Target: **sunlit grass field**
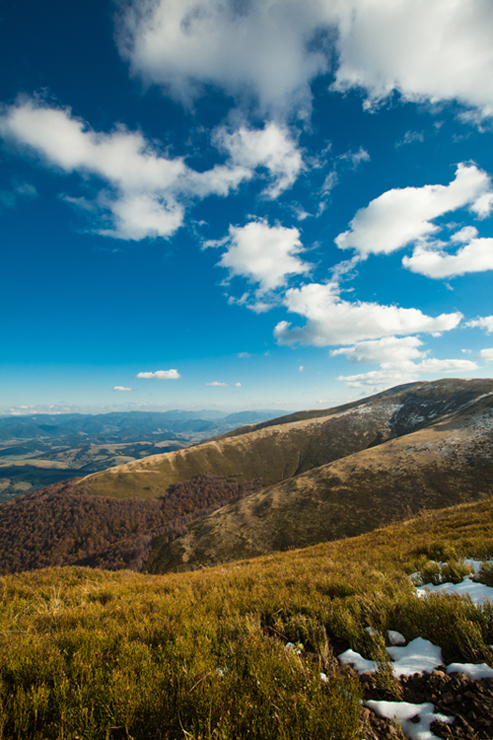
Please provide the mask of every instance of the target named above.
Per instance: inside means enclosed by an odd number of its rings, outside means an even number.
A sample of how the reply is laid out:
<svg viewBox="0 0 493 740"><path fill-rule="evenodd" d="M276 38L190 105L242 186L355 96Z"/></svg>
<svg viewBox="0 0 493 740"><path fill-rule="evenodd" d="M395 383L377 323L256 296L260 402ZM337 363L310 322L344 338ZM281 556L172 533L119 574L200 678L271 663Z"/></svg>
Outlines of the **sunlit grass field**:
<svg viewBox="0 0 493 740"><path fill-rule="evenodd" d="M357 538L191 573L151 576L126 572L113 573L80 568L53 569L0 578L0 738L67 739L160 738L292 740L361 739L359 678L349 669L341 669L333 653L344 643L381 664L378 680L390 697L398 698L399 688L389 672L383 638L368 635L364 627L400 630L409 640L420 635L443 647L446 659L493 663L493 605L476 607L468 600L436 595L418 600L408 575L417 570L425 574L436 570L433 560L449 561L449 572L454 576L454 562L463 557L487 558L493 556L493 501L489 500L435 512ZM288 642L294 643L296 649L285 649Z"/></svg>

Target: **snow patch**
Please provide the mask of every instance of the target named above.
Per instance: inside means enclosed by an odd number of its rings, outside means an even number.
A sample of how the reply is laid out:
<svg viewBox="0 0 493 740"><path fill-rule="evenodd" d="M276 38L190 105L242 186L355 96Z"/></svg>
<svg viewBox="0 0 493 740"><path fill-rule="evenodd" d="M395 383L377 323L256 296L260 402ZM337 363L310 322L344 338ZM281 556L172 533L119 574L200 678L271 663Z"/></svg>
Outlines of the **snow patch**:
<svg viewBox="0 0 493 740"><path fill-rule="evenodd" d="M461 582L456 584L448 582L437 585L429 583L421 587L416 588L417 596L421 598L425 597L434 592L451 594L455 594L464 597L469 596L474 604L478 605L482 604L486 601L493 603L493 588L472 580L472 576L466 576ZM473 561L466 561L468 564Z"/></svg>
<svg viewBox="0 0 493 740"><path fill-rule="evenodd" d="M456 672L460 673L464 673L473 680L479 680L483 678L493 678L493 669L485 663L478 664L464 663L453 663L447 666L447 673L452 673Z"/></svg>
<svg viewBox="0 0 493 740"><path fill-rule="evenodd" d="M441 648L422 638L418 637L411 641L407 646L401 647L388 647L387 651L393 661L392 670L397 677L406 676L416 673L431 672L437 667L443 664Z"/></svg>
<svg viewBox="0 0 493 740"><path fill-rule="evenodd" d="M349 649L338 656L339 660L346 664L350 664L360 675L367 672L372 673L376 671L378 667L375 661L365 659L357 652L351 649Z"/></svg>
<svg viewBox="0 0 493 740"><path fill-rule="evenodd" d="M451 723L454 718L434 712L434 705L430 703L414 704L407 702L396 702L368 700L364 705L373 710L378 715L395 721L399 723L405 735L412 740L440 740L430 731L430 726L431 722L438 720L442 722Z"/></svg>

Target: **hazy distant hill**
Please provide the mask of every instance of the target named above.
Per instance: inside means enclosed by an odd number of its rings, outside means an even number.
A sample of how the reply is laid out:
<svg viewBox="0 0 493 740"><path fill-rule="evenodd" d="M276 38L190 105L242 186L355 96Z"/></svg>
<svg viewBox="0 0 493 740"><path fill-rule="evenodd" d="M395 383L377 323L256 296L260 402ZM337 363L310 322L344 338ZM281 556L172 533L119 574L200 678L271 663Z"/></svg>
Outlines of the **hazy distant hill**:
<svg viewBox="0 0 493 740"><path fill-rule="evenodd" d="M194 444L232 429L240 424L264 421L279 415L277 410L246 411L228 415L221 411L204 409L195 411L172 410L164 412L115 412L95 415L83 414L40 414L0 417L0 500L7 500L21 493L30 492L51 484L103 470L115 465L132 461L154 454L164 453Z"/></svg>

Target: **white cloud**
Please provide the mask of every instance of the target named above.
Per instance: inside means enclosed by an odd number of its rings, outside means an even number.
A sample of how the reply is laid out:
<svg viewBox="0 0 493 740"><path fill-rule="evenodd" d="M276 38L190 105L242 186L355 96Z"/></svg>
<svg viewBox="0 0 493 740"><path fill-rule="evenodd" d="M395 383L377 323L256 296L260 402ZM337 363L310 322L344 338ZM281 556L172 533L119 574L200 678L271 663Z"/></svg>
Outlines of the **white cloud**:
<svg viewBox="0 0 493 740"><path fill-rule="evenodd" d="M417 364L418 369L422 373L461 372L466 372L478 369L477 363L468 360L450 359L441 360L432 358L428 358Z"/></svg>
<svg viewBox="0 0 493 740"><path fill-rule="evenodd" d="M156 0L134 0L123 16L119 30L119 46L122 56L130 61L132 72L151 82L163 85L179 100L188 101L201 94L206 83L217 85L234 95L256 95L262 110L279 111L294 104L309 105L310 97L309 80L329 68L322 31L333 14L331 5L321 0L245 0Z"/></svg>
<svg viewBox="0 0 493 740"><path fill-rule="evenodd" d="M390 3L382 0L347 0L338 6L340 14L338 46L340 64L336 76L336 88L343 90L353 87L365 88L370 101L378 101L398 89L407 100L428 100L433 102L455 99L465 105L477 108L485 115L491 115L493 111L493 6L483 0L396 0Z"/></svg>
<svg viewBox="0 0 493 740"><path fill-rule="evenodd" d="M301 261L297 255L302 251L299 229L279 226L270 227L265 220L251 221L243 227L230 226L228 237L222 240L206 242L204 246L208 247L227 246L227 250L222 256L218 265L228 269L231 277L240 276L260 285L259 292L264 293L284 285L287 275L307 273L310 269L310 264Z"/></svg>
<svg viewBox="0 0 493 740"><path fill-rule="evenodd" d="M304 366L302 365L300 365L298 369L299 372L303 372L304 370Z"/></svg>
<svg viewBox="0 0 493 740"><path fill-rule="evenodd" d="M426 354L419 349L424 343L418 338L411 336L401 337L389 336L377 340L373 340L362 342L350 347L344 347L330 351L330 356L345 355L350 362L361 364L366 363L402 362L419 358Z"/></svg>
<svg viewBox="0 0 493 740"><path fill-rule="evenodd" d="M114 391L127 392L133 391L133 389L129 387L118 386L114 386L113 389Z"/></svg>
<svg viewBox="0 0 493 740"><path fill-rule="evenodd" d="M465 325L472 328L478 327L485 330L487 334L493 333L493 314L492 316L478 317L477 319L468 321Z"/></svg>
<svg viewBox="0 0 493 740"><path fill-rule="evenodd" d="M366 90L370 106L398 90L406 100L435 102L454 99L484 115L493 114L493 6L483 0L395 0L391 3L379 0L208 0L132 0L122 15L118 36L120 52L130 63L132 72L150 82L163 85L178 99L191 101L211 83L237 96L248 94L256 95L263 111L284 111L294 105L308 107L311 99L309 84L314 77L330 68L334 53L338 60L335 89L344 90L354 87Z"/></svg>
<svg viewBox="0 0 493 740"><path fill-rule="evenodd" d="M487 362L493 362L493 348L486 348L479 351L479 359L483 360Z"/></svg>
<svg viewBox="0 0 493 740"><path fill-rule="evenodd" d="M207 383L206 382L206 386L215 387L241 387L241 383L229 384L222 382L215 381Z"/></svg>
<svg viewBox="0 0 493 740"><path fill-rule="evenodd" d="M465 360L448 359L442 360L432 358L417 362L407 361L382 363L380 369L356 375L340 376L335 379L345 382L348 387L364 389L368 392L377 392L396 385L416 381L420 375L427 374L439 375L443 373L455 372L460 373L473 371L478 369L477 364L471 361Z"/></svg>
<svg viewBox="0 0 493 740"><path fill-rule="evenodd" d="M251 354L247 352L240 352L239 354L238 352L238 357L241 358L250 358L251 356Z"/></svg>
<svg viewBox="0 0 493 740"><path fill-rule="evenodd" d="M489 200L493 195L489 176L474 165L458 164L455 179L448 185L426 185L420 188L409 187L402 189L391 189L372 201L367 207L360 209L350 223L350 229L338 235L334 241L340 249L355 249L363 256L382 253L388 254L409 244L437 232L440 228L431 222L445 213L469 206L471 210L483 214L485 207L485 195Z"/></svg>
<svg viewBox="0 0 493 740"><path fill-rule="evenodd" d="M457 232L451 235L450 240L455 243L466 243L474 239L478 236L478 231L475 227L471 226L466 226L461 229Z"/></svg>
<svg viewBox="0 0 493 740"><path fill-rule="evenodd" d="M232 161L235 165L250 169L255 169L260 166L266 168L272 180L271 184L265 189L265 195L273 199L278 197L283 191L292 186L301 170L303 165L301 154L292 140L287 129L271 121L261 130L253 130L243 126L233 133L228 133L224 128L218 131L216 137L216 143L229 152Z"/></svg>
<svg viewBox="0 0 493 740"><path fill-rule="evenodd" d="M478 238L471 240L468 244L457 250L456 254L448 254L443 250L441 242L437 247L432 244L417 245L410 257L405 256L402 261L403 266L414 272L436 279L445 278L476 272L481 272L493 269L493 238Z"/></svg>
<svg viewBox="0 0 493 740"><path fill-rule="evenodd" d="M103 235L124 239L139 240L148 237L170 237L183 224L186 203L192 198L204 198L210 195L226 196L243 182L252 179L258 167L266 167L270 180L266 193L273 198L293 184L302 167L302 158L287 130L272 123L261 130L241 128L236 133L228 134L222 129L212 139L230 154L226 163L202 172L195 171L186 165L182 157L167 157L148 142L140 132L131 132L121 126L109 134L92 131L85 122L74 117L69 109L51 107L39 100L24 98L13 106L4 108L0 120L0 134L41 157L42 161L66 174L76 172L86 178L92 176L99 192L94 201L67 196L66 200L85 211L86 215L101 219L104 225L97 230Z"/></svg>
<svg viewBox="0 0 493 740"><path fill-rule="evenodd" d="M289 311L307 318L305 326L291 328L291 324L285 321L279 322L274 331L274 335L280 344L293 344L297 342L302 344L318 346L341 345L389 336L448 331L456 327L463 316L459 312L442 314L435 318L425 315L418 309L412 308L408 309L395 306L386 306L375 303L357 302L350 302L340 298L338 286L334 283L321 284L313 283L302 287L286 290L285 304Z"/></svg>
<svg viewBox="0 0 493 740"><path fill-rule="evenodd" d="M141 379L158 379L162 380L179 379L181 376L176 369L171 369L169 370L160 370L153 372L140 372L134 377Z"/></svg>

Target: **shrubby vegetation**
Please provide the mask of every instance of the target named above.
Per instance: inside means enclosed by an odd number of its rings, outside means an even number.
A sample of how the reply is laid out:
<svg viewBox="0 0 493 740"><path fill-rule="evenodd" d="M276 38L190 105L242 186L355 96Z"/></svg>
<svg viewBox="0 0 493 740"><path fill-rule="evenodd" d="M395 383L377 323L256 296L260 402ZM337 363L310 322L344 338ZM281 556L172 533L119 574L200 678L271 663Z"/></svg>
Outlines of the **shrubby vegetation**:
<svg viewBox="0 0 493 740"><path fill-rule="evenodd" d="M147 555L151 539L158 534L173 538L184 532L189 522L239 498L246 496L263 487L260 480L239 483L234 479L204 474L186 482L173 485L167 495L159 499L117 499L89 495L83 489L75 487L77 481L56 484L40 491L0 505L0 573L6 573L58 565L68 565L80 563L112 569L126 568L139 570Z"/></svg>
<svg viewBox="0 0 493 740"><path fill-rule="evenodd" d="M493 606L475 607L470 601L438 595L418 600L408 575L416 570L425 573L437 548L458 560L462 557L484 558L493 554L493 500L436 512L359 537L192 573L152 576L126 572L113 573L83 568L56 568L0 578L0 737L11 739L160 740L232 740L251 738L257 740L357 740L368 735L360 722L360 683L350 668L341 668L334 656L349 646L381 664L378 680L390 698L397 698L381 637L364 631L369 625L381 633L389 628L401 631L409 640L420 635L443 648L445 661L459 660L492 663ZM299 649L286 650L289 641Z"/></svg>

